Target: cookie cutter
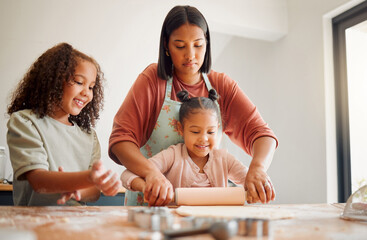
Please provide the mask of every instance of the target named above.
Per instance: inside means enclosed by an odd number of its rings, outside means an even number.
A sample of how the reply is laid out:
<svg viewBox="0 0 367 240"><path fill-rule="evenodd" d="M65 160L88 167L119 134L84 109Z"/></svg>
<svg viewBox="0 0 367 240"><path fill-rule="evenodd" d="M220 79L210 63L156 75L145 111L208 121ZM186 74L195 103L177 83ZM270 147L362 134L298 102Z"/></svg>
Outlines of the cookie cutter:
<svg viewBox="0 0 367 240"><path fill-rule="evenodd" d="M237 235L241 236L260 237L264 237L264 236L268 237L272 236L272 227L271 220L267 219L253 218L238 218L234 220L236 220L238 224L238 231Z"/></svg>
<svg viewBox="0 0 367 240"><path fill-rule="evenodd" d="M138 227L152 231L162 231L167 229L171 229L173 227L174 219L173 215L167 207L141 207L137 208L132 208L128 209L128 222L134 222Z"/></svg>

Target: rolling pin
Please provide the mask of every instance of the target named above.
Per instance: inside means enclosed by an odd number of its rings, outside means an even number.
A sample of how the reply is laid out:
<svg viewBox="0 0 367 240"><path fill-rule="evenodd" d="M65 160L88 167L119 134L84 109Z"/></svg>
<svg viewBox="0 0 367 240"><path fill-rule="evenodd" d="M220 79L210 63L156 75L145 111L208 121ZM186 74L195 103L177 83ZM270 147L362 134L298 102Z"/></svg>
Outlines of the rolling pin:
<svg viewBox="0 0 367 240"><path fill-rule="evenodd" d="M243 187L207 187L203 188L175 188L175 197L174 202L178 205L200 206L219 205L244 205L247 198L247 193Z"/></svg>

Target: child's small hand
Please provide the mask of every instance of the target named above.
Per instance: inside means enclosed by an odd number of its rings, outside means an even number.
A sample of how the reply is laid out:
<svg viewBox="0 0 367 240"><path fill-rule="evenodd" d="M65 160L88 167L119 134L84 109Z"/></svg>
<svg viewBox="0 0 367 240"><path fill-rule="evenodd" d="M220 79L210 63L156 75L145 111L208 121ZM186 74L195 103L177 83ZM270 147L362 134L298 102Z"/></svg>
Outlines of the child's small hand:
<svg viewBox="0 0 367 240"><path fill-rule="evenodd" d="M122 185L121 181L118 176L117 173L114 173L110 170L106 171L101 161L98 161L93 164L92 169L90 175L91 181L95 184L97 188L101 190L104 195L109 196L113 196L117 194L119 190Z"/></svg>
<svg viewBox="0 0 367 240"><path fill-rule="evenodd" d="M68 192L61 194L61 198L57 200L57 204L61 205L65 204L68 200L73 199L80 201L81 199L81 195L79 190L77 190L73 192ZM63 167L59 166L61 167L58 168L59 172L63 172L64 171Z"/></svg>

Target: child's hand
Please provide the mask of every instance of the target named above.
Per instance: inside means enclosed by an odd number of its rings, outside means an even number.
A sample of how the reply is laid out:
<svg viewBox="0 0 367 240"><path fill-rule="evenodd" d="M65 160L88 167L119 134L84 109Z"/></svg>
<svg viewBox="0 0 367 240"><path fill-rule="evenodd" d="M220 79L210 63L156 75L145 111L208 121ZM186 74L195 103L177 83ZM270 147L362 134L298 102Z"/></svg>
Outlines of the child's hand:
<svg viewBox="0 0 367 240"><path fill-rule="evenodd" d="M79 190L77 190L73 192L68 192L61 194L61 198L57 200L57 204L61 205L65 204L68 200L73 199L80 201L81 199L81 195ZM58 168L59 172L63 172L64 171L63 167L59 166L61 167Z"/></svg>
<svg viewBox="0 0 367 240"><path fill-rule="evenodd" d="M92 181L96 186L97 188L101 190L104 195L109 196L113 196L117 194L119 190L122 185L121 181L118 176L117 173L114 173L110 170L106 171L101 161L96 161L93 165L91 170L90 177Z"/></svg>

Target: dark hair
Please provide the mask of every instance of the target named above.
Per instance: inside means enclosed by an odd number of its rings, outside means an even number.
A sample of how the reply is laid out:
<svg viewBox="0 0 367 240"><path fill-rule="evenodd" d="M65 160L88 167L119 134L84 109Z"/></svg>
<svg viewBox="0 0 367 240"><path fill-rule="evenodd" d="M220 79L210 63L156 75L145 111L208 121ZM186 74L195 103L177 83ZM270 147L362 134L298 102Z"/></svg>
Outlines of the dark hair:
<svg viewBox="0 0 367 240"><path fill-rule="evenodd" d="M200 69L200 73L209 73L211 66L211 61L210 38L209 27L204 17L199 10L194 7L190 6L176 6L170 10L165 19L162 27L160 39L159 55L158 64L158 76L163 79L167 80L173 76L173 64L170 56L166 56L166 47L168 44L170 36L174 30L187 23L195 25L202 29L206 38L206 51L203 64Z"/></svg>
<svg viewBox="0 0 367 240"><path fill-rule="evenodd" d="M210 89L208 98L206 97L197 97L189 98L189 93L185 90L178 92L176 96L177 96L182 103L182 104L179 111L179 122L183 123L183 120L188 117L189 114L191 114L197 109L213 110L217 115L218 118L219 114L219 111L217 106L215 102L219 97L215 89Z"/></svg>
<svg viewBox="0 0 367 240"><path fill-rule="evenodd" d="M19 83L16 89L12 94L11 101L7 111L9 115L17 111L25 109L31 109L40 118L52 114L56 106L61 103L63 94L63 82L71 83L74 79L75 69L79 62L83 60L90 62L96 67L97 73L96 82L93 91L93 98L82 110L78 115L74 116L70 115L68 120L74 122L80 127L88 132L94 127L97 119L99 119L99 112L103 107L103 89L102 82L104 79L104 75L98 63L94 59L75 49L69 44L65 43L61 43L45 51L32 65Z"/></svg>

